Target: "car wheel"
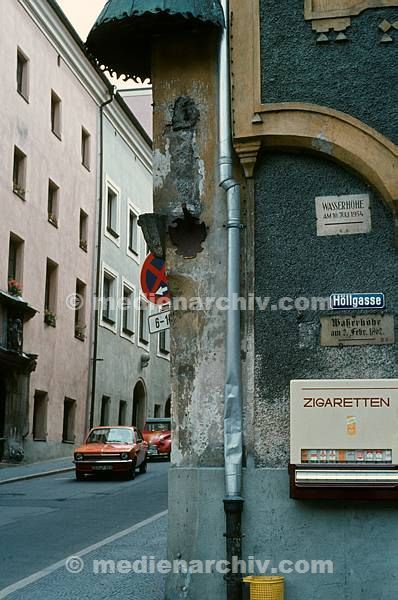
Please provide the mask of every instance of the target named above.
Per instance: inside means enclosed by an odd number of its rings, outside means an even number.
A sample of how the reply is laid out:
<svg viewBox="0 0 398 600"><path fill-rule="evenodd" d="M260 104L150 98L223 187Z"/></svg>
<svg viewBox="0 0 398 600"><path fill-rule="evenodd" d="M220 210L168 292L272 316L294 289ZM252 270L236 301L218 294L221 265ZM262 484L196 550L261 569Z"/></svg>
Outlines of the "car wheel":
<svg viewBox="0 0 398 600"><path fill-rule="evenodd" d="M134 480L136 476L136 460L134 460L130 469L127 473L127 479L132 480Z"/></svg>
<svg viewBox="0 0 398 600"><path fill-rule="evenodd" d="M85 474L80 472L76 471L75 476L76 476L76 480L79 481L83 481L85 478Z"/></svg>
<svg viewBox="0 0 398 600"><path fill-rule="evenodd" d="M145 474L147 471L147 458L146 456L142 464L140 465L139 470L140 474Z"/></svg>

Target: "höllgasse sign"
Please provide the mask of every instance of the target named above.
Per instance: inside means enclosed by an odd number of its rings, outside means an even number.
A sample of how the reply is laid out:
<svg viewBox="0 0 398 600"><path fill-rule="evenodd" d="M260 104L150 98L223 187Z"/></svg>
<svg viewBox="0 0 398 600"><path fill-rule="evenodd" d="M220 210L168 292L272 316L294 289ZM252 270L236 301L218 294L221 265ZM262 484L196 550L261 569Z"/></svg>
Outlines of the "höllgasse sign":
<svg viewBox="0 0 398 600"><path fill-rule="evenodd" d="M332 293L329 300L330 309L335 310L346 310L369 309L374 309L383 310L385 307L385 297L384 293L377 292L379 293Z"/></svg>

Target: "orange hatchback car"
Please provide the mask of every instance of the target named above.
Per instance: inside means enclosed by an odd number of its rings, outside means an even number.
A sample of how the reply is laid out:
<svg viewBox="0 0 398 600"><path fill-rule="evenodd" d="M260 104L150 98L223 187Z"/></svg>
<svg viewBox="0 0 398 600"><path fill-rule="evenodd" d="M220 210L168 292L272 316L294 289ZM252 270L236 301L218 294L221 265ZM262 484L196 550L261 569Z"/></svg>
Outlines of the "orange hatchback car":
<svg viewBox="0 0 398 600"><path fill-rule="evenodd" d="M145 473L147 469L147 461L148 445L139 430L134 427L112 426L102 426L91 429L84 444L77 449L74 454L74 461L77 480L83 480L87 474L113 473L123 475L130 479L134 479L137 467L140 473Z"/></svg>

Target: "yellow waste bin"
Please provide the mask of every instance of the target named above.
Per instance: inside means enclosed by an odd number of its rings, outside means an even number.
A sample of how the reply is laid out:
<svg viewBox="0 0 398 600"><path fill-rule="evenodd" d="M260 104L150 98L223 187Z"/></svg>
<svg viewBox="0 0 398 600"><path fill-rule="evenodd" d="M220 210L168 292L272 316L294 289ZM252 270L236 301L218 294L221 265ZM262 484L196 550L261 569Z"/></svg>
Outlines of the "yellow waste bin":
<svg viewBox="0 0 398 600"><path fill-rule="evenodd" d="M284 577L278 576L250 576L243 579L244 582L250 585L250 600L284 600Z"/></svg>

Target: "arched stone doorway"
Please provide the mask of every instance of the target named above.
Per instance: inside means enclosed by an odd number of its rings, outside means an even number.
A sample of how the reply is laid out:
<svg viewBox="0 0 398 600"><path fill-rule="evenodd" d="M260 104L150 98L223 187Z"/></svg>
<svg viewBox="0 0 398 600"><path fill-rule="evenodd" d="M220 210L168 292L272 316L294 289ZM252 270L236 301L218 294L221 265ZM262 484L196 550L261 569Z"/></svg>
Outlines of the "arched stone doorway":
<svg viewBox="0 0 398 600"><path fill-rule="evenodd" d="M136 426L140 429L142 429L145 423L146 417L146 390L143 382L140 379L136 384L134 389L133 398L133 402L132 425Z"/></svg>
<svg viewBox="0 0 398 600"><path fill-rule="evenodd" d="M171 418L171 395L167 400L165 406L165 417L167 418Z"/></svg>

